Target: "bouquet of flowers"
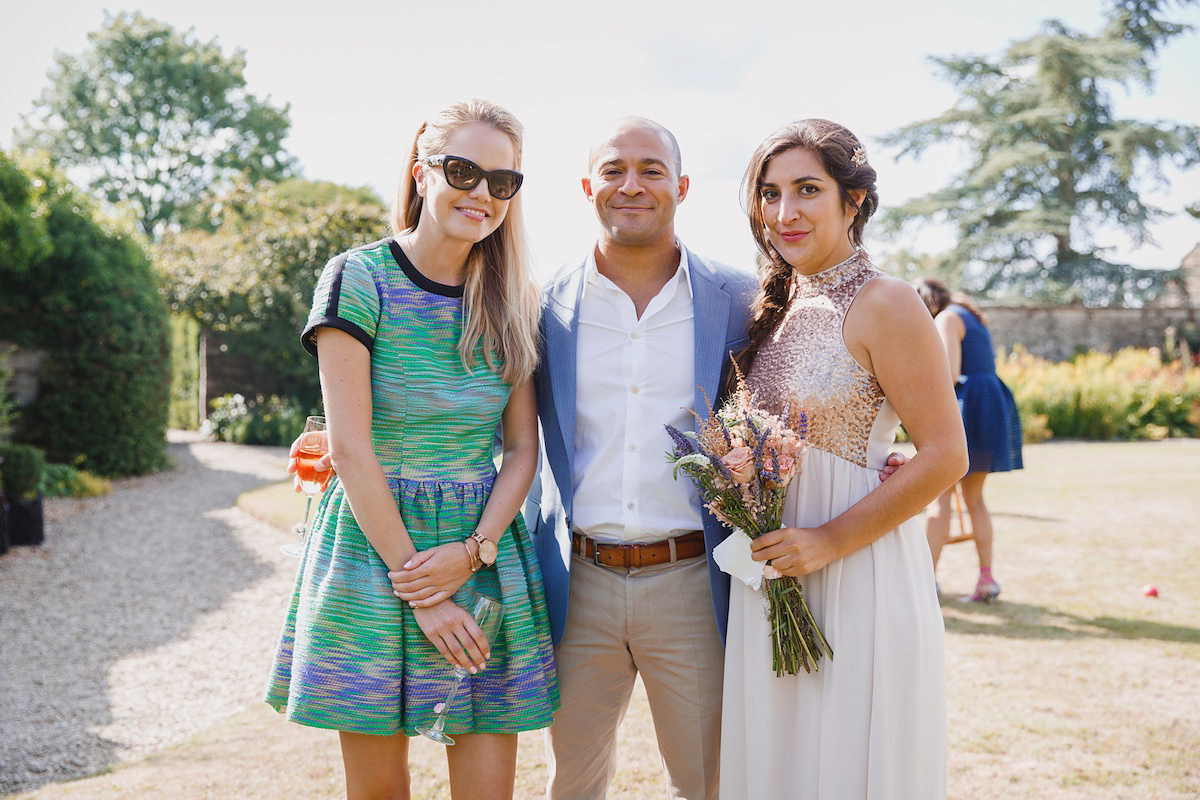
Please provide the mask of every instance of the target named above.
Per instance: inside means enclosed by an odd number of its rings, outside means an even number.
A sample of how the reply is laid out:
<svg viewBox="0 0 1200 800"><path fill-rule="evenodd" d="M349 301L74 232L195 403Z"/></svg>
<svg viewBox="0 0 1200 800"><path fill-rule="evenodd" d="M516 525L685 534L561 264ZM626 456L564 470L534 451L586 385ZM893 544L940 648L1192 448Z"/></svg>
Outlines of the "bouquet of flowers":
<svg viewBox="0 0 1200 800"><path fill-rule="evenodd" d="M757 407L739 371L737 387L725 404L715 412L710 407L707 421L697 416L698 430L683 432L667 424L675 448L666 455L674 466L676 479L680 470L693 479L709 512L735 532L713 552L719 566L757 589L764 578L773 651L773 667L777 676L815 670L822 651L832 658L833 652L810 614L799 581L750 560L749 540L780 528L786 487L800 470L807 430L807 417L803 411L786 410L781 418Z"/></svg>

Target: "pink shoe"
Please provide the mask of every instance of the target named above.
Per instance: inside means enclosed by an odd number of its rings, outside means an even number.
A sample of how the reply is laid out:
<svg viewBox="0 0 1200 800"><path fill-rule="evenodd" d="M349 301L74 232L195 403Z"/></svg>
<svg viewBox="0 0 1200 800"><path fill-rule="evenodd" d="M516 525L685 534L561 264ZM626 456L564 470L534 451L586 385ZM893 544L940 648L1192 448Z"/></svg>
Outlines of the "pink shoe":
<svg viewBox="0 0 1200 800"><path fill-rule="evenodd" d="M978 583L973 594L968 597L963 598L963 602L974 602L979 603L994 604L1001 591L1000 585L994 581Z"/></svg>

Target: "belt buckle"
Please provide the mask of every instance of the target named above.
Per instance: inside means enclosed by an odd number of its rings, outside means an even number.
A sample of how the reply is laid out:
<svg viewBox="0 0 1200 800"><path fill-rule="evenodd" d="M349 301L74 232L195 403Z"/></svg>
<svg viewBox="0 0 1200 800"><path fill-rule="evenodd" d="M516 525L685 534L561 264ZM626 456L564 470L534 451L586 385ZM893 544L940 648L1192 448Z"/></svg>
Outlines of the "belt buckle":
<svg viewBox="0 0 1200 800"><path fill-rule="evenodd" d="M622 553L622 557L620 565L623 568L631 568L631 553L636 549L636 545L624 544L609 542L600 543L593 539L593 563L599 567L619 566L605 564L599 560L600 548L602 545L612 551L614 550Z"/></svg>

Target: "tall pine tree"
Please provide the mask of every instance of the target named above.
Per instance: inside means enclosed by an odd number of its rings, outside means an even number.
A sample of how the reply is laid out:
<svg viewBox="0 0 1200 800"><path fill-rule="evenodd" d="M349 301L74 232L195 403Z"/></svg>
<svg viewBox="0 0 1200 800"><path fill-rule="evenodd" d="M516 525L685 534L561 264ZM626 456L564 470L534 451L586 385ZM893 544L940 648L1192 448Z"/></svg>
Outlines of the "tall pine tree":
<svg viewBox="0 0 1200 800"><path fill-rule="evenodd" d="M957 244L939 257L938 272L961 275L963 288L1013 299L1100 305L1136 301L1152 295L1161 283L1158 274L1112 259L1098 243L1097 232L1119 230L1134 246L1149 242L1148 223L1166 213L1142 200L1144 189L1164 183L1163 165L1171 162L1182 169L1200 162L1200 127L1163 121L1148 122L1115 115L1112 92L1136 85L1153 88L1152 61L1162 46L1191 27L1162 18L1172 0L1113 0L1104 29L1094 36L1074 31L1058 21L1047 21L1037 35L1015 42L997 57L934 58L940 73L959 90L960 99L949 111L894 131L883 142L905 155L919 156L934 144L953 143L968 155L968 166L944 187L892 209L886 221L893 231L921 221L950 222L957 228ZM1177 0L1176 5L1195 5L1198 0Z"/></svg>

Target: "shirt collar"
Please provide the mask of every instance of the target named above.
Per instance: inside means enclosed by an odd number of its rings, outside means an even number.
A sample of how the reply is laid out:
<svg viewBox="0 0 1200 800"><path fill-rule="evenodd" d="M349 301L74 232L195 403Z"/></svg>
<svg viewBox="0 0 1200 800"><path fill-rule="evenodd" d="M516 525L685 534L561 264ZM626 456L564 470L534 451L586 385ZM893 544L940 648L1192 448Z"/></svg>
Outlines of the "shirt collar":
<svg viewBox="0 0 1200 800"><path fill-rule="evenodd" d="M584 282L583 293L586 294L589 285L605 286L619 291L619 288L611 280L599 273L596 261L595 253L596 247L594 246L589 250L584 266ZM693 297L690 275L689 255L687 249L677 237L675 243L680 253L680 260L677 271L667 283L682 281L688 293L689 298Z"/></svg>

